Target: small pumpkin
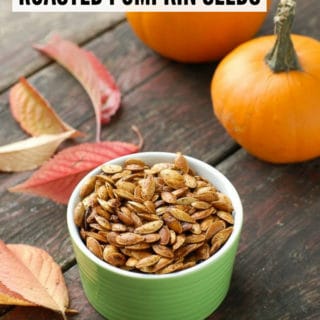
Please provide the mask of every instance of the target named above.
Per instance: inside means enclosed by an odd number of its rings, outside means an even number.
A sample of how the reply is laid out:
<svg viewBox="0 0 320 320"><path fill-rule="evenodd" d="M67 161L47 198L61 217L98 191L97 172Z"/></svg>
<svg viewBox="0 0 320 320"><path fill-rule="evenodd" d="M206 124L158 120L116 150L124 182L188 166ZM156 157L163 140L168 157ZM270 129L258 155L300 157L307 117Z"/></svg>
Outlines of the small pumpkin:
<svg viewBox="0 0 320 320"><path fill-rule="evenodd" d="M143 42L157 52L166 57L181 62L202 62L220 59L239 44L251 38L258 31L266 16L266 12L178 12L131 12L126 15L129 23L136 34ZM269 5L272 0L268 0Z"/></svg>
<svg viewBox="0 0 320 320"><path fill-rule="evenodd" d="M261 159L275 163L288 163L305 161L320 156L320 42L307 36L295 35L290 36L295 10L296 0L280 0L276 17L275 16L276 35L257 38L241 45L224 58L218 66L213 77L211 88L212 101L215 114L230 135L243 147L250 153Z"/></svg>

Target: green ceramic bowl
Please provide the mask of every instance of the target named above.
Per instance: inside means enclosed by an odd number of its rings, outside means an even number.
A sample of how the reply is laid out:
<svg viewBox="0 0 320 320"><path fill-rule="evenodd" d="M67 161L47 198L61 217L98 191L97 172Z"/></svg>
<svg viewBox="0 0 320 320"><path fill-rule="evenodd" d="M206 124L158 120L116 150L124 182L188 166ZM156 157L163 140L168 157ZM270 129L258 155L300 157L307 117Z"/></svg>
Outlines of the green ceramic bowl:
<svg viewBox="0 0 320 320"><path fill-rule="evenodd" d="M228 291L238 244L243 220L243 212L241 202L238 193L228 179L213 167L201 161L191 157L186 157L191 168L199 175L206 178L222 192L229 196L233 204L235 221L233 233L221 249L207 260L191 268L170 274L160 275L141 274L123 270L112 266L99 259L88 250L80 238L78 230L73 221L73 214L74 208L79 199L79 190L86 177L97 174L100 170L99 166L83 179L74 190L69 202L67 214L68 227L77 261L84 291L89 301L98 312L109 320L197 320L204 319L212 313L222 302ZM149 164L160 162L172 162L176 155L172 153L154 152L144 152L122 157L108 162L115 164L122 164L126 158L139 158Z"/></svg>

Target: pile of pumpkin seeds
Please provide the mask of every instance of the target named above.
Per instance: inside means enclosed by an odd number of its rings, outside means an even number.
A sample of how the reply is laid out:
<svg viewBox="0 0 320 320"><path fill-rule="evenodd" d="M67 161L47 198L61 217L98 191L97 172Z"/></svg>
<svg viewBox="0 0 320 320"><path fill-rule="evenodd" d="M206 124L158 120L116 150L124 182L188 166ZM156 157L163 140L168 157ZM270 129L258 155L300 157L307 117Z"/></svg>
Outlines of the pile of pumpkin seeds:
<svg viewBox="0 0 320 320"><path fill-rule="evenodd" d="M232 203L226 195L220 192L204 178L193 172L186 159L181 153L177 153L174 163L158 163L151 166L139 159L127 159L123 165L108 164L102 165L100 173L87 179L81 188L80 193L81 200L76 206L74 212L74 222L79 228L81 237L90 251L98 257L111 265L127 270L155 274L163 274L170 273L191 267L207 259L220 249L232 233L234 220Z"/></svg>

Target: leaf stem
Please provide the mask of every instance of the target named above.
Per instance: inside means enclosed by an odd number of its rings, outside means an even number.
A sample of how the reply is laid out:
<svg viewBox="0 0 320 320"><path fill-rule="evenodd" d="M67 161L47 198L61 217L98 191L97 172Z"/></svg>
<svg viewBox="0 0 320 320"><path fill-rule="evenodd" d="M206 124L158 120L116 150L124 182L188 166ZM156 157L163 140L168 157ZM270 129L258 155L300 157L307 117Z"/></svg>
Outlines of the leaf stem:
<svg viewBox="0 0 320 320"><path fill-rule="evenodd" d="M275 32L277 36L276 41L273 48L267 55L265 59L266 62L273 72L277 73L284 72L288 72L294 70L302 70L291 38L291 32L294 19L295 15L296 4L296 0L279 0L279 3L276 15L274 19L275 27Z"/></svg>
<svg viewBox="0 0 320 320"><path fill-rule="evenodd" d="M141 150L144 144L144 139L138 127L134 125L132 125L131 128L137 136L139 141L138 146L139 150Z"/></svg>

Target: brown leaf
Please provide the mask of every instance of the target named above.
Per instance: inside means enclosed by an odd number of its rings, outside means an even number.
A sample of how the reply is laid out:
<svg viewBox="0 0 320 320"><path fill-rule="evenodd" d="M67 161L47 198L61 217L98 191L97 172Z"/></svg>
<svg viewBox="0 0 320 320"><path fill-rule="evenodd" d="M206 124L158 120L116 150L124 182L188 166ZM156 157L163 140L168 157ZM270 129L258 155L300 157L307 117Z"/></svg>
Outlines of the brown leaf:
<svg viewBox="0 0 320 320"><path fill-rule="evenodd" d="M23 171L30 170L34 169L41 165L47 160L51 157L61 143L65 140L69 138L74 135L74 130L58 134L46 135L42 135L38 137L34 137L6 145L0 147L0 171L13 172Z"/></svg>
<svg viewBox="0 0 320 320"><path fill-rule="evenodd" d="M62 316L59 314L48 309L37 307L15 307L7 313L2 317L0 319L3 320L49 320L47 319L54 320L61 320Z"/></svg>
<svg viewBox="0 0 320 320"><path fill-rule="evenodd" d="M38 136L46 134L55 134L62 133L67 131L74 130L74 136L79 136L80 133L61 120L50 105L30 83L25 78L21 78L19 82L10 89L9 97L10 101L10 106L12 114L15 119L27 133L33 136Z"/></svg>
<svg viewBox="0 0 320 320"><path fill-rule="evenodd" d="M69 303L67 288L60 268L48 253L41 249L23 244L11 245L6 245L0 239L0 304L7 305L32 306L41 306L61 313L64 317L65 311Z"/></svg>

